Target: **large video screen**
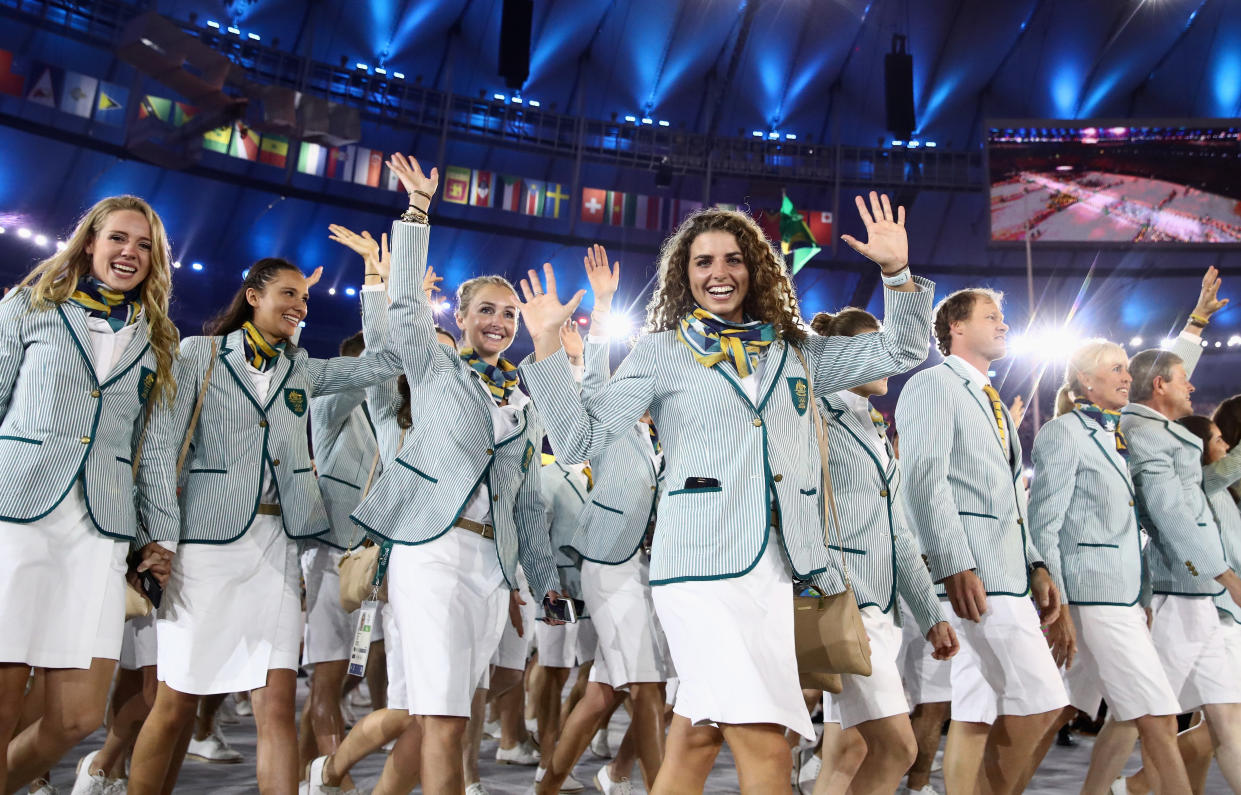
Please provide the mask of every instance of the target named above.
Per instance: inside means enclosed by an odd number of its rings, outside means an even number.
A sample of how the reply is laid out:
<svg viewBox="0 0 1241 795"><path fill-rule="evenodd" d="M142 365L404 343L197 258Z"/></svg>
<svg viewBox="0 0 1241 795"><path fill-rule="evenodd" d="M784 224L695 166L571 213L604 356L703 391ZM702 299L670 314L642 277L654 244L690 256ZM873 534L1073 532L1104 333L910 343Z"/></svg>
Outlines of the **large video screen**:
<svg viewBox="0 0 1241 795"><path fill-rule="evenodd" d="M1117 245L1135 244L1241 244L1241 128L1223 120L1161 125L1095 121L995 122L988 125L987 144L991 241L997 243L1025 241L1070 244Z"/></svg>

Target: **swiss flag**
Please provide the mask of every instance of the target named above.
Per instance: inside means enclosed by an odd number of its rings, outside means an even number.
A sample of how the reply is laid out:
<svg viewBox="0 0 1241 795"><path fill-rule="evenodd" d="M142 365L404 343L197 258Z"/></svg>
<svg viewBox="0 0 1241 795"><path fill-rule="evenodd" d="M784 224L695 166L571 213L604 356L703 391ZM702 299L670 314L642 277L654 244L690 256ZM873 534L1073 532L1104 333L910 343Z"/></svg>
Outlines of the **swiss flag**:
<svg viewBox="0 0 1241 795"><path fill-rule="evenodd" d="M826 247L830 245L833 238L833 213L820 211L806 211L806 223L817 244L822 247Z"/></svg>
<svg viewBox="0 0 1241 795"><path fill-rule="evenodd" d="M606 198L606 191L601 189L583 188L582 193L582 200L581 217L584 222L603 223Z"/></svg>

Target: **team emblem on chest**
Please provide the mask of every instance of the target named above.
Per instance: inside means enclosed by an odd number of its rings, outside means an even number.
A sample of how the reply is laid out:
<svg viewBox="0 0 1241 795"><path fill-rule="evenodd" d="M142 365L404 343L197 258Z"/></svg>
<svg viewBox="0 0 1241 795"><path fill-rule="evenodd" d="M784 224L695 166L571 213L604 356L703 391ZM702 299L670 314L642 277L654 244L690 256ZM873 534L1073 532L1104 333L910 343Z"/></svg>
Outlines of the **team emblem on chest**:
<svg viewBox="0 0 1241 795"><path fill-rule="evenodd" d="M139 372L138 385L137 385L140 402L144 405L149 398L152 391L156 383L156 375L154 371L146 367L142 367Z"/></svg>
<svg viewBox="0 0 1241 795"><path fill-rule="evenodd" d="M284 389L284 395L286 404L293 413L299 417L303 415L307 408L307 398L305 390L301 389Z"/></svg>
<svg viewBox="0 0 1241 795"><path fill-rule="evenodd" d="M523 473L527 472L532 462L534 456L535 450L533 443L528 441L523 452L521 467Z"/></svg>
<svg viewBox="0 0 1241 795"><path fill-rule="evenodd" d="M790 392L793 405L800 416L804 415L809 405L808 387L806 378L796 377L791 377L786 379Z"/></svg>

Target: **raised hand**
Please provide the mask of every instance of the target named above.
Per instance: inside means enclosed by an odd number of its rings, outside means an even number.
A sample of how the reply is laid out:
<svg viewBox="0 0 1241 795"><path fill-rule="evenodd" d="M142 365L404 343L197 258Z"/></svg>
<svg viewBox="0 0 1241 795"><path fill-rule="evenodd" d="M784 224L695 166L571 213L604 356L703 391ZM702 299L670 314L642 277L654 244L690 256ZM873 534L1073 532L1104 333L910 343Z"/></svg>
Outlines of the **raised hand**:
<svg viewBox="0 0 1241 795"><path fill-rule="evenodd" d="M518 299L519 308L534 342L536 360L546 358L561 347L559 336L560 327L570 318L585 296L586 290L580 290L566 303L561 303L557 292L554 271L550 263L544 263L545 290L536 271L532 269L528 271L528 279L522 279L520 283L522 297Z"/></svg>
<svg viewBox="0 0 1241 795"><path fill-rule="evenodd" d="M606 250L602 245L596 244L587 249L584 259L584 265L594 298L594 311L603 312L609 312L612 299L619 287L619 273L620 263L616 262L609 268Z"/></svg>
<svg viewBox="0 0 1241 795"><path fill-rule="evenodd" d="M437 275L432 267L428 266L427 270L422 283L422 288L427 298L428 303L435 304L436 302L435 294L440 292L439 283L443 281L443 277Z"/></svg>
<svg viewBox="0 0 1241 795"><path fill-rule="evenodd" d="M1229 299L1218 299L1218 293L1222 283L1217 267L1210 266L1204 275L1201 289L1194 313L1209 321L1211 316L1229 303Z"/></svg>
<svg viewBox="0 0 1241 795"><path fill-rule="evenodd" d="M584 341L578 329L578 325L571 316L561 327L559 333L561 344L572 364L581 364L584 348Z"/></svg>
<svg viewBox="0 0 1241 795"><path fill-rule="evenodd" d="M870 208L860 195L854 199L867 234L867 241L864 243L845 233L840 238L856 251L879 265L885 275L896 275L908 265L908 242L905 226L905 209L900 205L894 215L888 196L871 191L869 195Z"/></svg>
<svg viewBox="0 0 1241 795"><path fill-rule="evenodd" d="M323 271L323 266L319 266L308 276L306 278L306 286L308 290L317 284L321 279Z"/></svg>
<svg viewBox="0 0 1241 795"><path fill-rule="evenodd" d="M432 168L428 176L424 173L417 160L399 153L394 153L388 162L388 166L398 177L410 199L410 206L426 212L432 199L438 187L439 175L437 168Z"/></svg>
<svg viewBox="0 0 1241 795"><path fill-rule="evenodd" d="M1013 422L1014 427L1020 427L1025 415L1026 409L1022 395L1017 395L1009 407L1009 412Z"/></svg>
<svg viewBox="0 0 1241 795"><path fill-rule="evenodd" d="M380 245L367 231L363 231L360 235L345 227L337 224L330 224L328 228L330 232L329 239L345 246L362 257L367 266L368 270L373 270L375 264L380 260ZM386 234L384 243L386 249Z"/></svg>

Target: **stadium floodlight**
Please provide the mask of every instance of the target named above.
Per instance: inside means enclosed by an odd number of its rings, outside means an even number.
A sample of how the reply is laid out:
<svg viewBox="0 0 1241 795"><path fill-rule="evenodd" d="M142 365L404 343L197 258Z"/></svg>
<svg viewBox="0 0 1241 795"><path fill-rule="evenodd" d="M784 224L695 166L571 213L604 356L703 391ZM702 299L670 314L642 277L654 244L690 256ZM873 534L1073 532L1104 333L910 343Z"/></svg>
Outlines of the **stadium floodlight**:
<svg viewBox="0 0 1241 795"><path fill-rule="evenodd" d="M210 19L207 23L208 27L218 30L221 26L219 22Z"/></svg>
<svg viewBox="0 0 1241 795"><path fill-rule="evenodd" d="M396 79L402 80L406 77L403 73L398 71L393 73L393 77Z"/></svg>
<svg viewBox="0 0 1241 795"><path fill-rule="evenodd" d="M532 107L540 107L541 103L537 100L527 100L527 104Z"/></svg>
<svg viewBox="0 0 1241 795"><path fill-rule="evenodd" d="M1143 343L1143 338L1139 336L1134 336L1130 341L1130 346L1135 347L1140 347Z"/></svg>
<svg viewBox="0 0 1241 795"><path fill-rule="evenodd" d="M230 34L236 35L240 35L241 31L237 28L230 25L227 29Z"/></svg>
<svg viewBox="0 0 1241 795"><path fill-rule="evenodd" d="M613 313L609 315L605 328L607 336L612 339L624 339L629 337L633 331L633 321L625 315L620 313Z"/></svg>
<svg viewBox="0 0 1241 795"><path fill-rule="evenodd" d="M755 137L759 137L759 138L763 137L763 132L758 130L756 130L751 134Z"/></svg>
<svg viewBox="0 0 1241 795"><path fill-rule="evenodd" d="M1007 349L1010 356L1030 358L1046 363L1065 360L1080 343L1082 336L1075 330L1065 327L1049 327L1051 328L1030 329L1022 334L1014 335L1010 334L1007 339Z"/></svg>
<svg viewBox="0 0 1241 795"><path fill-rule="evenodd" d="M358 62L356 64L356 68L361 71L368 71L368 65L364 63Z"/></svg>
<svg viewBox="0 0 1241 795"><path fill-rule="evenodd" d="M1160 349L1165 350L1170 350L1173 346L1176 340L1170 339L1163 339L1159 344Z"/></svg>
<svg viewBox="0 0 1241 795"><path fill-rule="evenodd" d="M1241 335L1232 335L1227 342L1228 347L1234 347L1241 346Z"/></svg>
<svg viewBox="0 0 1241 795"><path fill-rule="evenodd" d="M182 262L179 260L173 262L173 268L176 269L180 269L182 266Z"/></svg>
<svg viewBox="0 0 1241 795"><path fill-rule="evenodd" d="M202 271L205 267L199 262L195 262L191 264L192 270L197 271Z"/></svg>
<svg viewBox="0 0 1241 795"><path fill-rule="evenodd" d="M501 102L506 101L507 97L503 94L497 93L493 95L493 99Z"/></svg>
<svg viewBox="0 0 1241 795"><path fill-rule="evenodd" d="M670 126L670 122L666 120L659 120L658 124L662 127L668 127Z"/></svg>
<svg viewBox="0 0 1241 795"><path fill-rule="evenodd" d="M328 289L328 294L332 296L336 295L336 291L334 287L332 287Z"/></svg>
<svg viewBox="0 0 1241 795"><path fill-rule="evenodd" d="M29 229L25 228L20 228L17 233L20 238L25 239L29 239L33 233Z"/></svg>
<svg viewBox="0 0 1241 795"><path fill-rule="evenodd" d="M895 139L891 141L891 147L900 147L904 145L904 141L900 139Z"/></svg>
<svg viewBox="0 0 1241 795"><path fill-rule="evenodd" d="M797 135L793 133L788 133L784 136L786 140L797 140Z"/></svg>
<svg viewBox="0 0 1241 795"><path fill-rule="evenodd" d="M249 39L255 41L261 41L261 35L251 32L247 34Z"/></svg>
<svg viewBox="0 0 1241 795"><path fill-rule="evenodd" d="M637 119L634 115L626 115L624 118L626 122L632 123L636 123Z"/></svg>
<svg viewBox="0 0 1241 795"><path fill-rule="evenodd" d="M44 247L49 243L48 239L45 235L39 234L34 237L34 241L37 246Z"/></svg>
<svg viewBox="0 0 1241 795"><path fill-rule="evenodd" d="M387 73L386 69L379 67L374 68L374 73L378 75L386 75Z"/></svg>
<svg viewBox="0 0 1241 795"><path fill-rule="evenodd" d="M650 125L654 122L651 118L647 117L643 117L642 120L642 124L646 125Z"/></svg>
<svg viewBox="0 0 1241 795"><path fill-rule="evenodd" d="M348 296L352 296L356 295L356 289L352 287L345 287L345 294Z"/></svg>

